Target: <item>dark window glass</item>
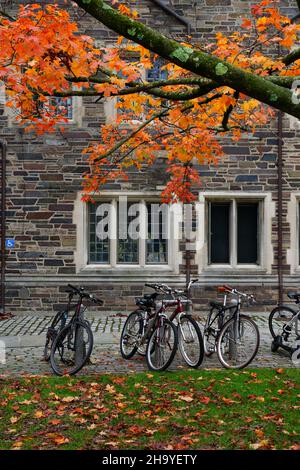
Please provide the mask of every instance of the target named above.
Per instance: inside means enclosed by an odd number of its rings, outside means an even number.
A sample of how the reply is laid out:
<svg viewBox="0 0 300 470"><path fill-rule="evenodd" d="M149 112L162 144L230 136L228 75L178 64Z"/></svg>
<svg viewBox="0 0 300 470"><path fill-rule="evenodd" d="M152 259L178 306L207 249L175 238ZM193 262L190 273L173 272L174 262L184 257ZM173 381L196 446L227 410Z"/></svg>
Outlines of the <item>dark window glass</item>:
<svg viewBox="0 0 300 470"><path fill-rule="evenodd" d="M237 263L258 263L258 203L238 203L237 206Z"/></svg>
<svg viewBox="0 0 300 470"><path fill-rule="evenodd" d="M231 203L211 203L210 206L210 263L219 263L226 264L230 262L229 241L230 241L229 232L230 204Z"/></svg>

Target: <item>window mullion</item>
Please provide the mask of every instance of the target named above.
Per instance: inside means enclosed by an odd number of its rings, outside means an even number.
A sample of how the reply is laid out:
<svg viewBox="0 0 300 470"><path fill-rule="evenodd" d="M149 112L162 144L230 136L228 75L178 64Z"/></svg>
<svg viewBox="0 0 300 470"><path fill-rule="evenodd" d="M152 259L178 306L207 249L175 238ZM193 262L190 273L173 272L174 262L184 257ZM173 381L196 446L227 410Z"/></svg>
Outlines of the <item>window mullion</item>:
<svg viewBox="0 0 300 470"><path fill-rule="evenodd" d="M140 220L139 241L139 263L141 267L144 267L146 263L146 247L147 221L147 217L146 204L145 200L141 200L140 203Z"/></svg>
<svg viewBox="0 0 300 470"><path fill-rule="evenodd" d="M118 244L117 227L118 226L117 221L118 214L117 211L117 203L115 199L111 201L110 222L110 261L111 267L115 267L117 263L117 248Z"/></svg>
<svg viewBox="0 0 300 470"><path fill-rule="evenodd" d="M235 267L237 264L237 231L238 227L237 212L237 208L236 199L233 199L231 205L231 211L230 236L230 264Z"/></svg>

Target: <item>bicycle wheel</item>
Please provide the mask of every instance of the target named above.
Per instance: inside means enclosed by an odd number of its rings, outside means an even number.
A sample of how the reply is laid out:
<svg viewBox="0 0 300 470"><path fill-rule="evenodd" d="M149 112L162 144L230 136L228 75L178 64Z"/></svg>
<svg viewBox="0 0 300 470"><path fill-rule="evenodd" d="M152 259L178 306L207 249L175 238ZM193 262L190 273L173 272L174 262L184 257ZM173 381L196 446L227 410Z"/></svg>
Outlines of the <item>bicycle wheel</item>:
<svg viewBox="0 0 300 470"><path fill-rule="evenodd" d="M177 350L178 340L178 336L177 329L174 324L167 319L163 318L160 318L160 323L155 328L149 340L147 345L146 356L147 364L150 370L158 371L162 371L168 368L172 362L175 356Z"/></svg>
<svg viewBox="0 0 300 470"><path fill-rule="evenodd" d="M191 317L187 315L183 315L180 319L178 325L178 344L180 352L184 360L188 366L195 368L199 367L203 360L204 352L203 340L202 336L201 331L196 321Z"/></svg>
<svg viewBox="0 0 300 470"><path fill-rule="evenodd" d="M59 332L54 341L51 349L50 360L52 369L56 375L73 375L80 371L90 357L93 347L93 335L90 326L87 321L78 320L70 323Z"/></svg>
<svg viewBox="0 0 300 470"><path fill-rule="evenodd" d="M293 323L292 321L296 313L292 308L287 307L283 306L279 306L272 310L269 316L269 327L271 335L275 340L278 336L282 337L283 342L288 346L292 346L300 336L300 319L296 319Z"/></svg>
<svg viewBox="0 0 300 470"><path fill-rule="evenodd" d="M67 310L62 312L58 312L55 316L47 330L46 337L46 342L44 347L43 356L45 361L49 362L50 360L50 355L53 342L59 331L65 326L67 320L68 314Z"/></svg>
<svg viewBox="0 0 300 470"><path fill-rule="evenodd" d="M211 321L213 315L216 315L213 309L208 315L205 325L204 329L203 338L204 352L207 357L209 357L216 352L216 342L219 329L220 319L219 315L218 317L217 315L213 321Z"/></svg>
<svg viewBox="0 0 300 470"><path fill-rule="evenodd" d="M123 358L128 359L134 356L138 349L138 341L142 335L143 327L143 320L142 315L140 311L133 311L128 317L125 323L121 334L120 343L120 351Z"/></svg>
<svg viewBox="0 0 300 470"><path fill-rule="evenodd" d="M50 361L50 357L52 345L57 333L57 332L54 327L49 327L47 331L46 338L46 342L45 344L43 353L43 357L46 362L48 362Z"/></svg>
<svg viewBox="0 0 300 470"><path fill-rule="evenodd" d="M146 356L146 353L148 338L144 339L142 343L139 344L137 351L138 354L142 356ZM147 312L145 311L141 311L141 313L143 324L143 329L142 333L144 333L144 332L147 327L150 318Z"/></svg>
<svg viewBox="0 0 300 470"><path fill-rule="evenodd" d="M225 368L241 369L247 366L253 359L256 355L259 347L259 341L260 337L258 328L255 322L251 319L243 315L239 315L239 319L235 318L235 317L228 321L223 327L217 341L217 352L219 360Z"/></svg>

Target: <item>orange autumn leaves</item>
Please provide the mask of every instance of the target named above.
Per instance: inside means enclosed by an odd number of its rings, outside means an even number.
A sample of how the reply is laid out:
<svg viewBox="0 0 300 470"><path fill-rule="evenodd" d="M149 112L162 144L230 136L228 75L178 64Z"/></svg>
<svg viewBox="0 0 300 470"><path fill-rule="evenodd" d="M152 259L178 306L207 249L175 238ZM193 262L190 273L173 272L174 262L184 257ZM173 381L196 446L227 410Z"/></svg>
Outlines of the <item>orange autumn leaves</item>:
<svg viewBox="0 0 300 470"><path fill-rule="evenodd" d="M20 6L19 13L15 21L0 17L0 40L1 44L0 61L0 78L5 84L7 99L6 105L17 108L19 112L19 122L28 124L29 129L34 129L40 132L51 132L57 124L65 121L66 117L50 104L48 95L52 95L55 91L59 92L71 89L70 83L67 79L67 75L88 77L96 71L99 64L99 52L94 47L92 39L87 36L78 35L78 26L71 21L68 12L53 5L48 5L43 8L37 4Z"/></svg>
<svg viewBox="0 0 300 470"><path fill-rule="evenodd" d="M7 105L18 109L20 122L27 125L28 129L40 132L51 132L67 120L65 107L57 105L48 98L56 93L71 95L77 91L91 93L101 103L111 102L112 110L111 117L100 129L99 138L85 149L90 170L84 177L85 199L89 198L108 182L128 178L128 169L133 167L139 172L162 157L167 165L164 190L162 194L164 202L177 201L189 202L194 199L193 189L201 184L201 164L215 164L222 156L222 138L225 134L234 140L238 140L244 132L252 132L259 126L268 124L273 114L272 110L258 101L224 86L201 92L201 84L192 81L197 77L173 64L161 61L143 47L119 37L115 46L96 48L93 39L79 32L80 26L73 21L67 11L55 5L40 6L34 4L21 7L15 22L5 18L0 18L0 79L6 85ZM241 27L229 34L217 33L213 44L192 44L192 37L183 46L203 49L237 66L261 76L300 76L300 60L287 67L278 57L278 46L286 53L298 42L300 26L293 23L274 6L274 1L265 0L251 8L249 18L241 19ZM114 6L123 14L137 19L137 11L131 11L125 3L113 1ZM153 69L158 70L156 87L148 79Z"/></svg>

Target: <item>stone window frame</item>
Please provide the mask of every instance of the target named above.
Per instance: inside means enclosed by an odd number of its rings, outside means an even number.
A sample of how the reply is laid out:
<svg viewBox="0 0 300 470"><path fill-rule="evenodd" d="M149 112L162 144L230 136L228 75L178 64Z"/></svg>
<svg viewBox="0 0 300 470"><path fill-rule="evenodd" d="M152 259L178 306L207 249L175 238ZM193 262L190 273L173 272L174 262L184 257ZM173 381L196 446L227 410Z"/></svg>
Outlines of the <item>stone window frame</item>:
<svg viewBox="0 0 300 470"><path fill-rule="evenodd" d="M176 209L180 204L172 206L175 208L170 210L170 218L169 222L170 232L170 238L168 242L168 264L118 264L115 262L116 258L116 239L111 240L111 250L115 250L112 258L114 261L109 264L98 264L100 263L89 264L88 259L88 203L82 201L82 197L83 193L79 192L74 205L73 222L77 227L77 237L75 257L76 272L89 274L96 273L100 273L110 275L132 275L137 274L140 276L146 275L175 274L179 274L179 268L182 263L182 254L179 249L180 238L179 237L179 224L181 220ZM129 201L154 201L160 203L161 191L102 191L92 197L96 201L102 200L106 202L116 199L120 196L126 196ZM113 231L117 230L114 222ZM144 239L140 242L143 246ZM142 249L145 254L145 248Z"/></svg>
<svg viewBox="0 0 300 470"><path fill-rule="evenodd" d="M287 221L290 226L290 247L287 251L287 262L290 266L291 274L298 275L300 274L300 211L300 191L291 193L291 197L288 203L287 217Z"/></svg>
<svg viewBox="0 0 300 470"><path fill-rule="evenodd" d="M270 242L272 239L272 218L275 217L275 203L272 199L272 193L234 191L205 191L199 195L199 202L197 202L198 220L198 238L196 246L196 262L199 274L216 274L220 273L233 274L235 273L239 274L255 273L272 274L272 267L274 256L272 244ZM260 202L260 235L259 240L260 260L260 264L238 264L234 256L231 255L231 263L227 264L209 264L208 219L208 201L224 202L228 201L253 202ZM234 245L236 245L236 230L237 226L235 223L235 227L231 237L230 246L230 251L235 250ZM232 216L234 218L235 211Z"/></svg>

